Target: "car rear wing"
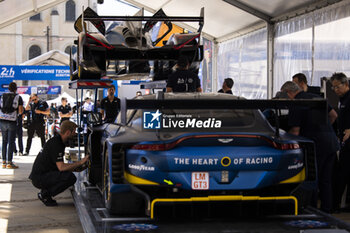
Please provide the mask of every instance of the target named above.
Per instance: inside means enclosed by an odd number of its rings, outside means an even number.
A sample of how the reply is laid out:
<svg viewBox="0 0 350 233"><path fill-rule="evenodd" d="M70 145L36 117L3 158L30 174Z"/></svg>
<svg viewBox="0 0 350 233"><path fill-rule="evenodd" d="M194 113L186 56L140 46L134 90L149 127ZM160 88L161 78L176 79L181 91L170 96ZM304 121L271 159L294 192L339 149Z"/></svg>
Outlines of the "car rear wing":
<svg viewBox="0 0 350 233"><path fill-rule="evenodd" d="M303 107L309 110L313 110L316 117L315 123L320 124L326 124L328 121L328 104L325 99L305 100L254 100L240 99L234 100L212 99L164 99L164 92L157 92L158 97L154 100L136 99L129 100L125 98L121 99L121 125L127 125L127 110L130 109L158 110L169 109L239 109L261 109L259 110L272 109L277 111L281 109L289 109L297 107ZM279 136L279 123L278 114L276 114L276 136Z"/></svg>
<svg viewBox="0 0 350 233"><path fill-rule="evenodd" d="M152 16L100 16L90 8L88 6L84 11L82 15L79 16L75 22L74 26L75 30L79 33L84 30L82 21L90 21L104 36L105 32L105 28L104 21L143 21L147 22L145 25L144 31L150 30L151 24L153 28L156 22L199 22L199 27L198 32L201 32L204 24L204 8L201 7L200 16L196 17L190 16L167 16L161 9Z"/></svg>

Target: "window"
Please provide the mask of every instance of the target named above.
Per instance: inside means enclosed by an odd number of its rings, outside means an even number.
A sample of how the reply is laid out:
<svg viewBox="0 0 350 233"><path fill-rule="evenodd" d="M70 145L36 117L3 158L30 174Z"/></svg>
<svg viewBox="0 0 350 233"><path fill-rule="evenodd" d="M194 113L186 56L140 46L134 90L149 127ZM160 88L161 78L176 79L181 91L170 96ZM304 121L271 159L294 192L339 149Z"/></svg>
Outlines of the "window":
<svg viewBox="0 0 350 233"><path fill-rule="evenodd" d="M72 0L70 0L66 2L66 21L73 22L75 21L75 12L76 6L74 1Z"/></svg>
<svg viewBox="0 0 350 233"><path fill-rule="evenodd" d="M70 52L71 46L67 46L64 51L65 53L70 54Z"/></svg>
<svg viewBox="0 0 350 233"><path fill-rule="evenodd" d="M34 58L40 55L41 55L41 48L37 45L32 45L29 49L29 60Z"/></svg>
<svg viewBox="0 0 350 233"><path fill-rule="evenodd" d="M30 21L41 21L41 14L39 13L29 18Z"/></svg>

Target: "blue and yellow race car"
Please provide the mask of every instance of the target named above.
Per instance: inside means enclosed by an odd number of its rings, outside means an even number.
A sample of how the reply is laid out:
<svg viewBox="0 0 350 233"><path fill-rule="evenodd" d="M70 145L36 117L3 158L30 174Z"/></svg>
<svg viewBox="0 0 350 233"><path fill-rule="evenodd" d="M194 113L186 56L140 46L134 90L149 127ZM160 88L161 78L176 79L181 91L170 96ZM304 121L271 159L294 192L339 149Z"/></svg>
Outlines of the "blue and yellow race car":
<svg viewBox="0 0 350 233"><path fill-rule="evenodd" d="M311 140L288 134L271 126L257 106L263 107L267 101L254 102L230 95L218 93L159 93L155 95L140 96L132 100L123 100L122 108L115 123L96 126L90 136L89 148L92 160L89 177L90 182L98 185L102 191L106 207L111 213L122 215L140 215L154 217L161 215L171 215L181 212L190 215L201 215L209 213L208 209L228 207L238 214L247 210L245 206L253 207L255 212L268 213L298 214L298 210L307 200L306 184L315 182L316 176L314 145Z"/></svg>

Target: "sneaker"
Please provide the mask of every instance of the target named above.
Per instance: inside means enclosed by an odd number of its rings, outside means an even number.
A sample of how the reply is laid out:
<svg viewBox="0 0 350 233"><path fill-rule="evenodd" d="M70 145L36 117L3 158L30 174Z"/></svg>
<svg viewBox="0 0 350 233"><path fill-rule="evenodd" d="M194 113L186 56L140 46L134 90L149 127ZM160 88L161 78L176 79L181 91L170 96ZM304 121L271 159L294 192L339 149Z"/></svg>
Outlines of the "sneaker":
<svg viewBox="0 0 350 233"><path fill-rule="evenodd" d="M12 162L9 162L6 167L6 168L11 169L16 169L19 167Z"/></svg>
<svg viewBox="0 0 350 233"><path fill-rule="evenodd" d="M23 156L23 153L21 152L18 153L19 156Z"/></svg>
<svg viewBox="0 0 350 233"><path fill-rule="evenodd" d="M47 206L56 206L58 205L56 201L51 198L52 197L48 195L44 195L43 192L39 192L38 194L38 198Z"/></svg>
<svg viewBox="0 0 350 233"><path fill-rule="evenodd" d="M6 168L7 164L6 161L3 161L2 166L2 168Z"/></svg>
<svg viewBox="0 0 350 233"><path fill-rule="evenodd" d="M22 155L24 156L28 156L29 154L29 152L26 152Z"/></svg>

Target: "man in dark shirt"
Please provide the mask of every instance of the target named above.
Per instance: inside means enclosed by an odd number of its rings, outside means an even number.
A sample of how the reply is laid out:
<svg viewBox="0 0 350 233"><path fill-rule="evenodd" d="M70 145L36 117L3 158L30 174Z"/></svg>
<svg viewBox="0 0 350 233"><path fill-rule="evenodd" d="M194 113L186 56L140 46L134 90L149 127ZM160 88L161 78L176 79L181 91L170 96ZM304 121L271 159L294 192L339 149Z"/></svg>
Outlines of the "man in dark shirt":
<svg viewBox="0 0 350 233"><path fill-rule="evenodd" d="M72 115L72 111L71 107L67 105L67 98L63 97L61 99L61 104L63 105L59 106L58 111L60 118L61 119L60 123L61 125L63 121L68 120L69 120Z"/></svg>
<svg viewBox="0 0 350 233"><path fill-rule="evenodd" d="M340 99L339 107L338 130L338 136L342 146L340 151L338 164L338 168L336 172L336 182L335 205L335 209L339 209L342 196L346 185L349 181L350 177L350 139L349 141L350 133L350 92L349 83L345 74L343 73L334 73L331 78L332 88L336 94Z"/></svg>
<svg viewBox="0 0 350 233"><path fill-rule="evenodd" d="M72 163L64 163L64 157L66 144L75 137L77 125L73 122L69 121L64 121L61 126L59 135L52 138L45 144L42 150L35 159L29 179L31 179L34 186L41 190L38 194L38 198L47 206L54 206L58 203L51 198L65 190L76 182L76 178L72 171L80 171L89 159L89 155L85 156L82 160Z"/></svg>
<svg viewBox="0 0 350 233"><path fill-rule="evenodd" d="M32 94L25 109L25 110L29 112L28 127L28 135L26 149L26 153L23 155L28 155L31 147L33 136L34 138L34 134L36 131L37 135L41 138L41 146L43 147L45 143L45 121L44 117L48 115L50 115L50 110L48 105L46 101L39 100L37 94Z"/></svg>
<svg viewBox="0 0 350 233"><path fill-rule="evenodd" d="M314 94L321 96L320 87L316 86L310 86L307 84L307 80L306 76L302 73L296 73L292 78L293 82L294 82L305 92L311 93Z"/></svg>
<svg viewBox="0 0 350 233"><path fill-rule="evenodd" d="M180 56L177 62L177 66L175 72L169 76L166 88L166 92L202 92L199 76L192 72L193 71L188 70L190 65L188 59L184 56Z"/></svg>
<svg viewBox="0 0 350 233"><path fill-rule="evenodd" d="M232 89L234 82L231 78L226 78L223 83L222 87L223 88L218 91L220 93L231 94L231 95L233 94L231 89Z"/></svg>
<svg viewBox="0 0 350 233"><path fill-rule="evenodd" d="M106 123L113 123L115 120L120 110L120 99L114 96L115 94L115 87L116 86L112 85L108 88L108 96L101 100L101 112L103 119Z"/></svg>
<svg viewBox="0 0 350 233"><path fill-rule="evenodd" d="M303 136L311 139L315 142L318 177L318 186L321 203L321 210L322 210L328 213L332 210L332 173L333 165L336 157L336 153L339 149L339 145L334 131L329 121L326 123L320 124L320 122L317 118L318 114L312 110L306 107L297 107L289 109L289 125L291 128L289 132L295 135ZM295 82L288 81L281 87L281 91L286 92L290 99L319 99L320 97L316 95L302 91L300 87ZM312 204L317 208L317 196L316 194ZM329 107L328 111L335 111Z"/></svg>

